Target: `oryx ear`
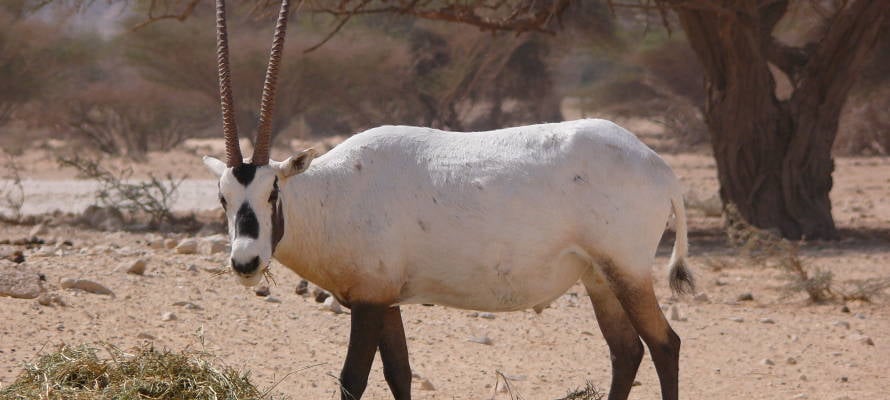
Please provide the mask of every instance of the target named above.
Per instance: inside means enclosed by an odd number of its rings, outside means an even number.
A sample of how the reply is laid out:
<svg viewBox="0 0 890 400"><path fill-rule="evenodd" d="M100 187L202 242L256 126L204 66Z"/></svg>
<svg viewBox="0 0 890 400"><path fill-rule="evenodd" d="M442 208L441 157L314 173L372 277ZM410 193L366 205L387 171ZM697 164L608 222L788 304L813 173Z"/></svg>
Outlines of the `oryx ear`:
<svg viewBox="0 0 890 400"><path fill-rule="evenodd" d="M218 159L208 156L204 156L203 161L206 167L213 173L218 177L221 177L227 168L226 164Z"/></svg>
<svg viewBox="0 0 890 400"><path fill-rule="evenodd" d="M309 167L311 162L319 153L315 150L310 148L281 162L270 161L270 165L277 173L281 179L284 179L303 172Z"/></svg>

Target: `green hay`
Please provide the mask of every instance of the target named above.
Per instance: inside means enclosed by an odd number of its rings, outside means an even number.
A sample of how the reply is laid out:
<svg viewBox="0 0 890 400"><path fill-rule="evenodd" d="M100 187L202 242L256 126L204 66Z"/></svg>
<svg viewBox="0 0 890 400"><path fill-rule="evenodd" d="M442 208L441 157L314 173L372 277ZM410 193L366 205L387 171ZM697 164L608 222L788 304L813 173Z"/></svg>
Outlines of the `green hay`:
<svg viewBox="0 0 890 400"><path fill-rule="evenodd" d="M63 345L55 352L41 356L35 363L26 365L25 369L12 384L0 390L0 400L39 399L53 400L134 399L153 399L162 400L187 399L232 400L240 399L273 400L267 393L261 393L249 380L249 374L243 374L228 367L219 368L211 364L206 353L157 351L151 346L136 347L134 354L128 354L109 346L110 360L102 360L97 355L97 349L85 345L77 346Z"/></svg>

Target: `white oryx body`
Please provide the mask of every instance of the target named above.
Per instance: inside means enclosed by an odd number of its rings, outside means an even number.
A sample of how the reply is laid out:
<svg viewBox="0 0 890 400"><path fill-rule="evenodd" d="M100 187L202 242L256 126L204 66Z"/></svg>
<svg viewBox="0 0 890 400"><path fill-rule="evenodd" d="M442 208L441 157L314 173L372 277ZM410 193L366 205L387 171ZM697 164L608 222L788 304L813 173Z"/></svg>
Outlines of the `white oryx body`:
<svg viewBox="0 0 890 400"><path fill-rule="evenodd" d="M287 179L280 188L286 230L274 254L277 260L307 279L328 290L345 303L366 302L389 304L430 303L475 310L504 311L543 307L562 294L602 259L620 267L620 274L648 278L658 243L675 202L682 202L680 187L672 171L657 154L624 129L606 120L581 120L461 134L407 126L383 126L355 135L318 159L304 172ZM677 251L685 256L685 233L678 236Z"/></svg>

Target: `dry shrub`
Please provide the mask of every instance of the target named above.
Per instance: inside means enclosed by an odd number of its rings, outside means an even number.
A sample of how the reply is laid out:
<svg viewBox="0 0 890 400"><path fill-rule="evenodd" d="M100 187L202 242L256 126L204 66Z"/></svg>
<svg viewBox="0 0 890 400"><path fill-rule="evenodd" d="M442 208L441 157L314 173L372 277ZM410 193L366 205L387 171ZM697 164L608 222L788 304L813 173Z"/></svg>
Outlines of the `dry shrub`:
<svg viewBox="0 0 890 400"><path fill-rule="evenodd" d="M250 382L248 373L242 373L226 366L219 367L209 361L210 357L207 353L158 351L151 346L137 347L131 354L110 346L106 347L111 359L100 359L97 349L85 345L77 346L62 345L57 351L43 355L34 363L27 364L24 370L12 384L0 390L0 400L35 399L59 400L134 399L144 398L161 399L273 399L267 392L261 392Z"/></svg>
<svg viewBox="0 0 890 400"><path fill-rule="evenodd" d="M735 205L729 204L725 207L726 231L730 244L737 248L741 256L747 260L749 264L776 268L785 273L789 282L784 289L794 292L805 292L811 301L819 303L834 300L848 301L855 300L870 302L874 297L883 293L890 285L890 279L851 280L839 286L833 281L834 275L830 270L808 267L799 255L799 244L783 238L776 233L754 227L744 220ZM716 267L721 265L718 263L711 264Z"/></svg>
<svg viewBox="0 0 890 400"><path fill-rule="evenodd" d="M577 389L568 393L565 397L556 400L600 400L604 398L604 393L600 392L589 380L584 387Z"/></svg>
<svg viewBox="0 0 890 400"><path fill-rule="evenodd" d="M20 172L21 168L17 160L13 155L6 153L5 174L2 176L3 182L0 182L0 208L8 210L12 214L8 216L3 215L3 219L8 219L14 222L22 219L22 210L25 200L25 193Z"/></svg>
<svg viewBox="0 0 890 400"><path fill-rule="evenodd" d="M186 177L175 178L169 173L162 179L149 173L148 180L132 180L133 170L129 167L116 173L105 168L97 161L76 156L71 158L62 157L57 160L61 167L67 167L76 169L81 177L97 181L100 185L95 194L99 206L112 207L128 214L131 218L143 214L148 216L152 224L159 224L165 222L175 222L171 209L172 204L176 197L178 189Z"/></svg>

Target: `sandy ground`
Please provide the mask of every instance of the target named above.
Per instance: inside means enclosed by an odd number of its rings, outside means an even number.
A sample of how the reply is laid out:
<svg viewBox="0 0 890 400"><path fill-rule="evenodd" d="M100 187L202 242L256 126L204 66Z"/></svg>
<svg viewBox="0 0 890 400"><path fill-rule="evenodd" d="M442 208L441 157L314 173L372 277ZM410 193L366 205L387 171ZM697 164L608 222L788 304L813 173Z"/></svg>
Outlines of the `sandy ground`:
<svg viewBox="0 0 890 400"><path fill-rule="evenodd" d="M279 265L272 267L278 284L270 289L279 302L271 302L238 285L230 275L218 276L208 271L225 265L226 255L182 255L147 245L159 235L86 231L54 226L43 236L49 240L71 240L73 246L47 246L26 250L25 268L46 274L45 289L62 296L66 306L42 307L34 300L0 298L0 386L12 382L24 363L60 343L106 342L125 348L148 341L173 350L205 347L226 364L251 371L255 383L295 399L337 399L337 377L346 350L349 316L321 310L314 300L293 293L299 277ZM871 303L848 302L849 314L837 303L811 305L803 295L785 293L780 271L748 267L725 246L719 230L720 220L691 210L692 265L706 301L671 297L667 287L665 266L672 242L662 243L655 266L656 290L664 307L676 306L686 320L670 322L683 340L681 363L681 395L693 399L886 399L890 390L886 361L890 353L890 312L886 295ZM555 399L589 380L607 389L610 375L608 352L582 288L578 284L540 315L532 311L495 314L493 319L480 318L469 311L441 307L407 306L403 310L414 372L433 383L435 390L426 391L415 385L416 399L508 399L510 393L494 393L498 371L508 377L515 393L526 399ZM807 265L830 269L839 283L855 279L890 279L890 158L838 159L833 198L836 220L847 236L838 243L809 243L802 252ZM716 191L714 163L707 155L683 154L665 156L693 195L705 198ZM655 369L646 355L631 396L635 399L660 399ZM151 157L179 158L161 169L187 172L195 180L209 179L193 150ZM59 279L80 277L103 283L115 292L114 297L60 289ZM365 399L390 399L378 357ZM25 176L34 180L71 179L46 164L30 164ZM1 226L0 240L26 238L31 226ZM149 260L145 276L128 275L121 269L139 258ZM491 339L491 346L468 341L481 335ZM754 301L735 301L743 293L752 293ZM195 195L194 207L205 207L204 198ZM162 314L173 311L177 319L164 322ZM715 269L713 259L724 260L723 269ZM188 301L199 308L177 306Z"/></svg>

